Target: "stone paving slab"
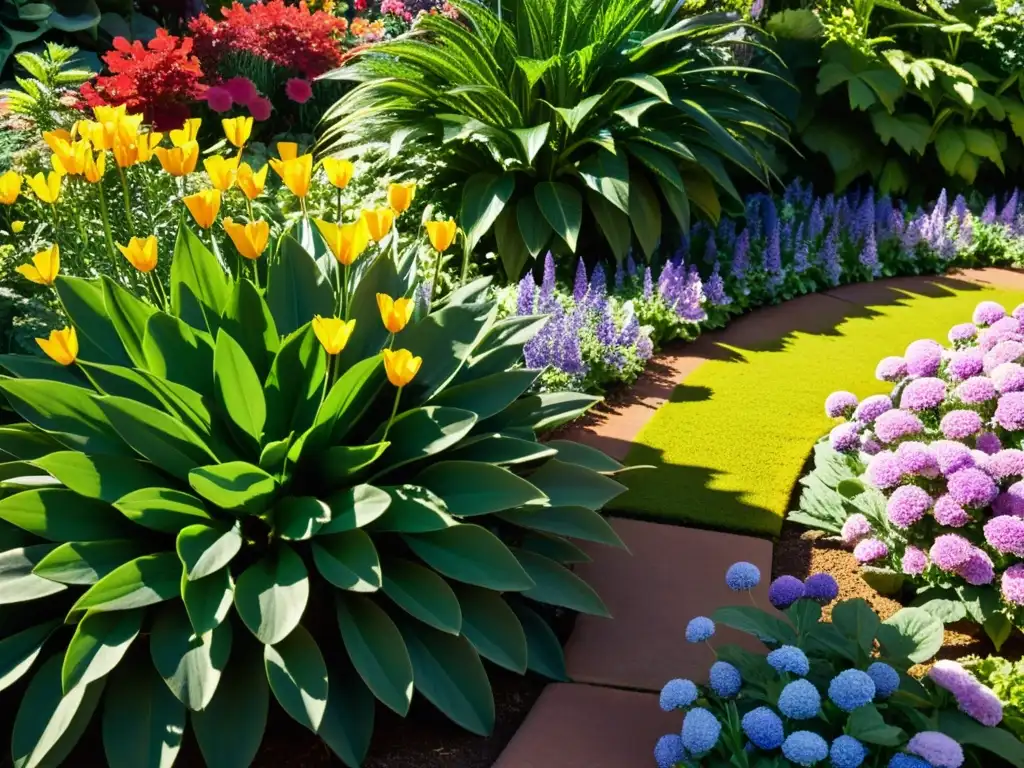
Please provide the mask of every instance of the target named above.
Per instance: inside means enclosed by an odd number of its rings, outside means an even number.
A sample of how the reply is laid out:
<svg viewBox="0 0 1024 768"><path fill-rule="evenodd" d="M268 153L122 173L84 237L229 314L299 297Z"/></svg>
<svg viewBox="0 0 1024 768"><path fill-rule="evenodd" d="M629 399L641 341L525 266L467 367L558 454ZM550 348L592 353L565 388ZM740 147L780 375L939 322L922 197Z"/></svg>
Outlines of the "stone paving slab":
<svg viewBox="0 0 1024 768"><path fill-rule="evenodd" d="M577 684L552 684L546 688L521 727L495 764L493 768L650 768L653 764L653 748L658 738L665 733L678 732L681 726L681 713L665 713L660 710L656 694L627 691Z"/></svg>
<svg viewBox="0 0 1024 768"><path fill-rule="evenodd" d="M1015 290L1024 290L1024 271L1000 268L985 268L983 269L965 269L955 273L952 277L961 277L966 280L993 287ZM1007 307L1009 312L1013 307Z"/></svg>
<svg viewBox="0 0 1024 768"><path fill-rule="evenodd" d="M575 572L596 590L608 607L613 619L580 615L566 648L568 674L574 681L658 692L667 680L681 676L704 682L715 657L707 644L690 644L685 641L685 626L696 615L709 615L718 607L734 604L749 604L750 596L731 592L724 583L725 570L738 559L752 562L762 570L762 584L754 593L759 605L768 608L767 591L771 568L772 542L752 537L624 519L610 519L613 527L631 551L593 545L587 548L595 562L578 565ZM764 647L748 635L720 626L712 644L737 644L755 651Z"/></svg>

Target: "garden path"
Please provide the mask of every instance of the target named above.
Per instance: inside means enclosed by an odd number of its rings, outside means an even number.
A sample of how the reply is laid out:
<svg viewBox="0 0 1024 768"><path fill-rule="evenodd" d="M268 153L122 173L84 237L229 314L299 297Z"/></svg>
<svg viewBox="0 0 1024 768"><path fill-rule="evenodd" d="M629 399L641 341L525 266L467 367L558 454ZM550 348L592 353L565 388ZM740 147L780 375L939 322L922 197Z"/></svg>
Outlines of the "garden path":
<svg viewBox="0 0 1024 768"><path fill-rule="evenodd" d="M678 676L704 681L714 655L707 645L687 645L684 627L693 616L707 615L736 598L724 585L725 569L739 559L755 563L764 575L754 598L764 607L772 561L771 540L705 529L728 528L763 536L777 535L795 482L815 441L830 426L821 409L825 395L836 388L850 388L862 395L881 388L871 377L876 360L925 335L940 339L950 326L967 318L978 301L991 298L1014 306L1024 300L1024 272L987 269L963 271L946 277L899 278L838 288L753 312L723 329L660 355L627 399L567 436L632 464L658 464L656 474L640 470L627 474L633 487L615 506L624 515L702 526L690 528L623 517L611 520L630 552L591 546L593 562L579 566L578 573L600 593L615 620L580 615L566 649L568 674L574 683L549 684L494 768L651 768L653 746L660 735L679 730L681 717L658 708L658 692L665 681ZM721 628L715 643L736 643L749 638ZM772 417L748 420L747 404Z"/></svg>

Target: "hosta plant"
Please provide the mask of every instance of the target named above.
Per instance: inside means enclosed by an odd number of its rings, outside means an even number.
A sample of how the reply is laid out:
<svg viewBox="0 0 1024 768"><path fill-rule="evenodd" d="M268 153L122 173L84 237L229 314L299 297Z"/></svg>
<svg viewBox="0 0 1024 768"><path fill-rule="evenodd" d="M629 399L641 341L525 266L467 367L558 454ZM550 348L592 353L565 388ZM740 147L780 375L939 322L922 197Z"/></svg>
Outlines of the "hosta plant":
<svg viewBox="0 0 1024 768"><path fill-rule="evenodd" d="M497 319L483 281L467 285L431 314L401 298L413 291L411 259L397 263L386 251L364 268L340 318L335 316L338 298L313 258L288 234L272 249L262 290L246 278L231 279L198 238L183 226L173 258L168 307L147 303L108 279L57 278L55 288L71 325L42 343L54 361L5 355L0 390L21 421L0 429L3 487L0 503L0 688L21 697L12 732L12 755L18 768L60 764L94 716L101 723L106 761L115 768L164 767L174 763L186 727L193 730L207 766L249 766L260 744L271 700L324 740L346 765L358 765L368 749L376 700L404 716L416 691L461 726L481 735L491 730L496 715L483 659L518 672L533 670L557 679L565 676L560 646L537 604L605 614L601 599L566 566L587 557L568 538L620 544L597 510L623 489L611 476L621 465L574 442L537 442L537 433L585 412L595 399L570 393L529 395L540 372L519 366L524 342L545 322L543 317Z"/></svg>
<svg viewBox="0 0 1024 768"><path fill-rule="evenodd" d="M653 753L659 768L766 768L825 765L835 768L907 768L1024 765L1024 744L1001 726L1003 708L995 694L955 662L939 661L923 679L909 675L910 667L930 660L943 644L943 624L920 608L905 608L883 621L861 598L836 602L825 619L821 608L838 598L839 586L832 576L817 572L803 581L788 575L778 577L769 587L769 599L776 611L749 605L722 607L710 617L695 617L686 628L687 642L712 644L718 624L755 636L765 645L760 653L733 646L718 646L705 686L683 678L667 682L659 697L662 710L685 712L681 732L661 737ZM727 569L726 582L736 593L748 592L759 584L760 573L752 563L738 562Z"/></svg>

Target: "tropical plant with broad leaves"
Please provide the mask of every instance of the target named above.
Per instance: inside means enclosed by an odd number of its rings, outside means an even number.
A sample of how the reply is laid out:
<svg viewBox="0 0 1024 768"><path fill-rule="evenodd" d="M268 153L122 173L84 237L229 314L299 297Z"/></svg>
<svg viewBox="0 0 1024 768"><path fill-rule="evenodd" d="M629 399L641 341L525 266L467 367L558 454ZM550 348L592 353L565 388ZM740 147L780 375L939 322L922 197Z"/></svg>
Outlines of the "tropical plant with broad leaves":
<svg viewBox="0 0 1024 768"><path fill-rule="evenodd" d="M0 71L4 68L8 58L17 48L34 41L51 30L68 33L73 33L94 30L101 20L101 12L96 0L8 0L0 8Z"/></svg>
<svg viewBox="0 0 1024 768"><path fill-rule="evenodd" d="M490 731L496 714L483 658L511 670L565 679L561 648L539 605L606 615L596 593L566 566L587 557L570 539L622 545L598 510L624 488L611 477L623 467L596 451L567 441L538 442L537 434L585 412L597 399L572 393L529 394L540 372L520 367L523 345L546 320L540 316L497 319L484 279L465 286L429 314L420 306L407 325L391 336L379 316L377 294L410 295L414 261L381 252L362 267L345 311L356 323L344 347L313 317L332 315L338 298L318 263L300 244L310 232L283 235L267 265L264 291L245 278L232 279L198 238L183 225L173 257L169 306L160 310L108 279L57 278L55 288L78 339L77 361L66 367L32 356L2 356L0 391L23 421L0 428L0 687L22 694L11 737L14 766L29 768L62 763L100 707L105 757L112 768L164 768L173 764L189 723L208 766L248 766L259 748L272 699L353 767L363 760L371 737L376 701L404 716L416 690L456 723L480 735ZM396 380L387 350L393 343L422 360L419 370Z"/></svg>
<svg viewBox="0 0 1024 768"><path fill-rule="evenodd" d="M585 0L507 0L499 13L470 0L457 0L458 20L439 15L422 17L413 34L358 52L344 67L325 76L357 84L326 113L320 151L358 154L372 147L389 146L394 153L426 146L438 152L444 171L438 184L461 196L460 222L466 233L466 258L485 237L492 235L507 280L516 280L533 258L546 249L576 251L582 232L600 231L616 259L623 260L635 238L648 256L656 249L665 225L688 231L692 204L717 219L723 195L739 201L730 173L738 169L764 182L767 142L787 135L782 119L762 102L745 77L760 72L737 64L732 54L737 45L755 45L746 25L723 13L679 18L679 4L629 0L596 3Z"/></svg>

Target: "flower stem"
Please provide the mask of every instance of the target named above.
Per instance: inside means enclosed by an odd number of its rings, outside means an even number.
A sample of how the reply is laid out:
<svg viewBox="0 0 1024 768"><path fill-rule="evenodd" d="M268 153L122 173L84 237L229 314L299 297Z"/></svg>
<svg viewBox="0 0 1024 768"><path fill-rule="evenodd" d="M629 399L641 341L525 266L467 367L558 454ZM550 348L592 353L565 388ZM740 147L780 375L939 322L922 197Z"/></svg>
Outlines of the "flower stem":
<svg viewBox="0 0 1024 768"><path fill-rule="evenodd" d="M338 187L337 192L337 222L340 226L342 219L342 189Z"/></svg>
<svg viewBox="0 0 1024 768"><path fill-rule="evenodd" d="M165 312L167 309L167 301L158 280L156 278L152 270L148 274L150 280L154 303L163 307Z"/></svg>
<svg viewBox="0 0 1024 768"><path fill-rule="evenodd" d="M146 208L147 218L151 230L155 230L155 223L151 200L150 177L148 171L142 170L143 183L144 203Z"/></svg>
<svg viewBox="0 0 1024 768"><path fill-rule="evenodd" d="M380 442L385 442L391 426L396 416L402 391L400 386L396 391L396 395L393 406L392 411Z"/></svg>
<svg viewBox="0 0 1024 768"><path fill-rule="evenodd" d="M107 204L103 187L101 182L96 185L99 195L101 215L106 240L109 253L114 263L113 265L116 271L120 271L118 267L116 251L114 246L110 224Z"/></svg>
<svg viewBox="0 0 1024 768"><path fill-rule="evenodd" d="M118 171L123 191L125 212L130 234L134 237L136 233L133 217L131 211L131 205L127 180L124 169L118 164Z"/></svg>
<svg viewBox="0 0 1024 768"><path fill-rule="evenodd" d="M442 258L442 251L437 251L437 258L434 275L430 290L430 297L432 301L435 296L439 282L440 272L441 274Z"/></svg>

